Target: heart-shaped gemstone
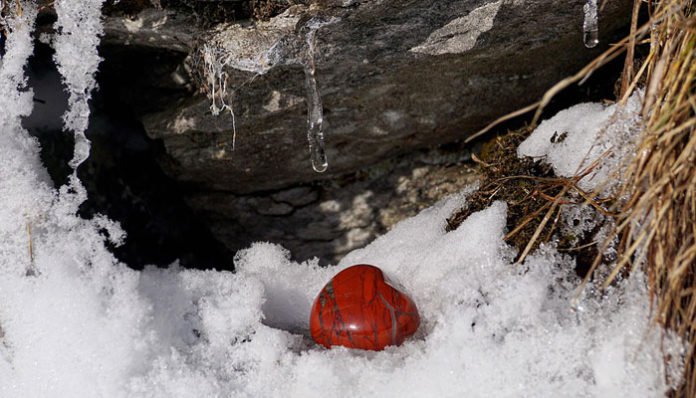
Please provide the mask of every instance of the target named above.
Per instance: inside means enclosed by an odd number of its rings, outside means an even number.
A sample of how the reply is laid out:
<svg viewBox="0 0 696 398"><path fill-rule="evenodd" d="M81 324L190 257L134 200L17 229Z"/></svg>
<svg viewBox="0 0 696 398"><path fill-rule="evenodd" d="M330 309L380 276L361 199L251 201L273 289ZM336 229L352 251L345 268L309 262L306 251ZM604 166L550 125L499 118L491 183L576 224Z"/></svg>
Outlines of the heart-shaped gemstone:
<svg viewBox="0 0 696 398"><path fill-rule="evenodd" d="M420 320L416 305L408 295L391 285L380 269L374 266L362 264L352 266L340 272L326 284L314 301L310 317L310 331L314 341L328 348L337 345L353 348L369 350L380 350L390 345L400 345L408 337L414 334L419 326Z"/></svg>

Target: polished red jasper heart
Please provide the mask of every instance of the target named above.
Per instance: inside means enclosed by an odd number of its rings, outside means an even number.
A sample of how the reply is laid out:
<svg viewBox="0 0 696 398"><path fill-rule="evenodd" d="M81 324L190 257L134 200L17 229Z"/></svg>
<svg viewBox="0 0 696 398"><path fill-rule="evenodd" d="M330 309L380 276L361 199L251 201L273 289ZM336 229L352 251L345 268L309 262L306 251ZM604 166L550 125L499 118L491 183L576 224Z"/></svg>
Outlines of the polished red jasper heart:
<svg viewBox="0 0 696 398"><path fill-rule="evenodd" d="M310 329L313 340L327 348L337 345L353 348L369 350L381 350L390 345L400 345L408 337L415 333L420 323L420 318L415 303L403 292L390 285L381 270L375 266L362 264L352 266L340 272L326 284L314 301L310 317Z"/></svg>

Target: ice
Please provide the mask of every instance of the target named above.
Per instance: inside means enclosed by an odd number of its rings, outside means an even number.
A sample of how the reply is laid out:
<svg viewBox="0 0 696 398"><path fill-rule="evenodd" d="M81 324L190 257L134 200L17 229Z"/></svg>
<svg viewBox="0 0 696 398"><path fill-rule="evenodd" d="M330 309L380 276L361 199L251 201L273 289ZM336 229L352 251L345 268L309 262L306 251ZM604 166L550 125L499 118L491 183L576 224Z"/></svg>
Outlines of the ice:
<svg viewBox="0 0 696 398"><path fill-rule="evenodd" d="M275 65L282 62L282 58L285 54L284 43L284 38L292 33L299 18L287 11L267 21L259 21L256 26L242 26L242 24L224 24L214 30L201 46L198 54L202 60L207 89L207 95L211 102L210 108L213 115L217 116L222 112L230 112L232 128L232 149L236 148L236 119L232 102L235 87L228 87L229 76L227 72L227 68L261 75L267 72Z"/></svg>
<svg viewBox="0 0 696 398"><path fill-rule="evenodd" d="M310 20L307 25L309 29L306 35L306 58L303 63L303 67L305 76L305 86L307 99L308 125L307 138L308 138L310 158L314 171L321 173L327 170L328 164L325 149L323 126L323 107L320 94L317 87L315 54L316 50L316 36L318 29L332 22L327 22Z"/></svg>
<svg viewBox="0 0 696 398"><path fill-rule="evenodd" d="M535 130L518 148L518 155L543 159L551 165L558 176L571 177L588 170L588 175L580 181L580 186L588 190L601 185L608 189L615 185L617 174L632 156L637 144L641 120L639 113L642 102L642 91L636 91L625 104L613 104L608 106L598 103L586 103L573 106L560 112L550 119L542 122Z"/></svg>
<svg viewBox="0 0 696 398"><path fill-rule="evenodd" d="M116 261L106 246L123 242L124 234L118 225L104 217L78 218L68 194L54 190L39 157L39 144L21 127L21 119L32 111L32 92L26 88L25 64L32 51L31 28L37 12L33 2L25 2L23 15L7 19L11 30L0 71L0 289L0 394L3 398L48 397L432 397L451 396L484 397L661 397L671 387L664 380L679 381L685 347L676 337L651 323L650 298L640 271L604 292L592 285L578 294L573 259L559 253L553 245L544 245L521 265L513 263L515 251L504 243L507 205L500 202L470 216L455 231L445 232L446 218L465 204L473 186L404 221L365 248L351 252L335 267L319 267L316 260L302 263L292 262L290 253L277 245L259 242L235 255L236 272L185 270L174 264L166 269L133 270ZM335 273L357 262L378 265L415 299L423 320L419 332L401 346L375 353L339 348L328 350L314 344L307 336L308 313L314 296ZM547 145L548 138L529 150L554 158L564 145ZM606 131L624 132L631 119L626 115L614 118L616 125L603 124ZM588 132L576 144L590 146L597 133ZM591 116L601 117L606 109L598 105ZM73 121L83 124L88 115L78 114ZM72 53L71 57L90 59L91 55ZM70 104L84 111L84 101ZM590 123L576 114L575 122ZM85 43L65 44L74 49ZM84 40L78 33L71 39Z"/></svg>
<svg viewBox="0 0 696 398"><path fill-rule="evenodd" d="M225 64L220 61L217 53L219 49L205 43L201 51L205 69L207 82L209 89L209 97L211 101L210 109L212 114L215 116L219 115L221 111L228 111L232 119L232 129L233 133L232 140L232 148L235 149L236 143L236 123L233 105L228 103L231 96L227 91L227 85L228 77L225 69Z"/></svg>
<svg viewBox="0 0 696 398"><path fill-rule="evenodd" d="M591 48L595 47L599 42L598 35L598 7L597 0L586 0L586 1L583 7L584 16L583 27L583 40L586 47Z"/></svg>
<svg viewBox="0 0 696 398"><path fill-rule="evenodd" d="M68 109L63 117L66 128L74 133L75 139L74 156L70 163L71 167L75 169L89 157L90 143L85 134L89 119L89 102L92 92L96 86L95 74L101 59L96 51L103 31L101 23L101 10L104 0L56 0L53 4L57 15L56 28L61 33L55 37L54 44L56 64L68 92Z"/></svg>
<svg viewBox="0 0 696 398"><path fill-rule="evenodd" d="M208 96L211 101L211 113L217 115L224 111L229 111L232 118L233 138L233 149L236 141L235 117L231 103L234 92L228 85L229 76L227 70L234 69L259 75L263 75L277 65L300 64L304 72L308 119L307 134L312 168L319 173L326 171L328 164L324 147L324 132L323 107L316 79L316 34L321 27L337 22L338 18L330 18L314 17L307 21L299 31L304 32L304 38L296 37L295 28L300 18L290 9L268 21L261 21L252 26L243 26L239 24L223 25L214 31L201 46L199 54L203 64Z"/></svg>

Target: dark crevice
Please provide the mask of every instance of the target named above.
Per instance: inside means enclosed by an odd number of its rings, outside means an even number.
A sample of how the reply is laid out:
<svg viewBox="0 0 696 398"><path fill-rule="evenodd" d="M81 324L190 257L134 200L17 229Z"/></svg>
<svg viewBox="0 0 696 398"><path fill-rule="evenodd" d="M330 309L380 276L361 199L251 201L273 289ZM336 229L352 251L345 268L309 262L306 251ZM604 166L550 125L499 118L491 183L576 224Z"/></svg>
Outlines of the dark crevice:
<svg viewBox="0 0 696 398"><path fill-rule="evenodd" d="M120 223L128 235L125 244L112 250L118 259L133 268L140 269L147 265L167 266L179 258L181 266L193 268L233 269L231 252L215 239L207 228L184 202L181 187L163 173L155 161L164 151L160 142L149 139L137 117L143 110L152 111L163 107L181 95L183 89L172 88L166 93L152 91L143 93L143 81L151 78L162 70L144 70L169 54L157 54L154 58L124 58L113 52L108 54L98 75L99 89L93 95L91 116L87 136L92 142L91 156L77 171L88 192L88 200L80 207L80 215L88 219L96 214L103 214ZM35 104L33 113L24 120L24 125L32 135L39 139L41 146L41 158L56 188L65 184L71 171L67 164L72 156L73 144L72 133L63 131L61 117L67 107L67 101L53 57L54 51L50 46L36 41L34 53L28 63L29 86L34 90Z"/></svg>

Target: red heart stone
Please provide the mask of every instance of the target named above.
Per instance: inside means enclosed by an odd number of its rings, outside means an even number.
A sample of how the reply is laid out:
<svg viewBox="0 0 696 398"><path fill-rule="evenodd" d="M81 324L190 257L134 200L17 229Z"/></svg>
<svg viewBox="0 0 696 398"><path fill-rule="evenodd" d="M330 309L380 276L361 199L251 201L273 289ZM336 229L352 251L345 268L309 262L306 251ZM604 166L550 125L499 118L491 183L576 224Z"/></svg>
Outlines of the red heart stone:
<svg viewBox="0 0 696 398"><path fill-rule="evenodd" d="M343 270L327 283L313 303L310 318L310 331L314 341L328 348L337 345L353 348L369 350L380 350L390 345L400 345L408 337L414 334L419 326L420 320L416 305L405 293L398 290L386 281L383 272L375 266L362 264L352 266Z"/></svg>

